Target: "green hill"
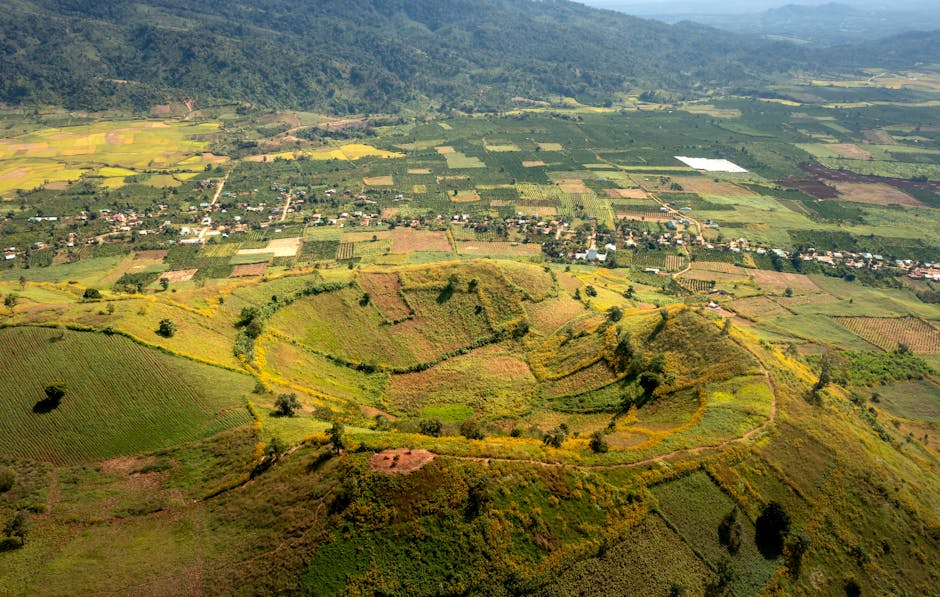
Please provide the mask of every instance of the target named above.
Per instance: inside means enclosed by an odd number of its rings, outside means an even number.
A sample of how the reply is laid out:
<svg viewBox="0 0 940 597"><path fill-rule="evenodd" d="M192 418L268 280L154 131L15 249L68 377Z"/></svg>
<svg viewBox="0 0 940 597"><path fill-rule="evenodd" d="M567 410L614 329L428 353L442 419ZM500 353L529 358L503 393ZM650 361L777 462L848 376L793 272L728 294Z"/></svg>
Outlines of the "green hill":
<svg viewBox="0 0 940 597"><path fill-rule="evenodd" d="M276 0L260 4L243 0L179 2L173 0L97 2L86 0L18 0L7 4L0 30L0 55L5 73L0 82L0 100L13 103L44 102L85 109L121 105L144 109L170 98L225 99L340 113L445 107L493 109L513 97L567 96L598 104L625 92L662 88L688 94L700 89L754 84L801 61L803 53L795 48L759 43L691 24L671 26L564 1L494 0L337 1Z"/></svg>

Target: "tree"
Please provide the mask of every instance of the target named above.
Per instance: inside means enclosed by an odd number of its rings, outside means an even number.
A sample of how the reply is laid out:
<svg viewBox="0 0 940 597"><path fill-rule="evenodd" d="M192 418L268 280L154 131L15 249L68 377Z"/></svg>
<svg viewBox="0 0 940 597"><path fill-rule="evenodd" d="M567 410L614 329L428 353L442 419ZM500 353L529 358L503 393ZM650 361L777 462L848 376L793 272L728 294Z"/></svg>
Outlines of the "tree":
<svg viewBox="0 0 940 597"><path fill-rule="evenodd" d="M738 519L738 508L735 507L723 518L718 527L718 535L720 543L725 546L729 553L733 555L739 551L741 542L742 525Z"/></svg>
<svg viewBox="0 0 940 597"><path fill-rule="evenodd" d="M371 296L369 292L364 292L359 301L359 305L362 307L368 306L371 300Z"/></svg>
<svg viewBox="0 0 940 597"><path fill-rule="evenodd" d="M784 542L789 532L791 523L789 516L778 502L770 502L763 510L755 522L755 542L759 550L765 558L770 559L776 558L783 553Z"/></svg>
<svg viewBox="0 0 940 597"><path fill-rule="evenodd" d="M282 393L275 399L275 412L280 416L289 417L293 417L295 413L301 406L296 394L297 393Z"/></svg>
<svg viewBox="0 0 940 597"><path fill-rule="evenodd" d="M590 450L595 453L606 453L609 449L609 445L604 435L601 431L596 431L591 436L589 443Z"/></svg>
<svg viewBox="0 0 940 597"><path fill-rule="evenodd" d="M820 373L817 381L812 390L814 395L817 393L830 383L831 379L831 375L832 359L828 353L822 356Z"/></svg>
<svg viewBox="0 0 940 597"><path fill-rule="evenodd" d="M465 438L473 440L482 440L485 436L481 427L475 419L470 418L463 421L460 426L460 432Z"/></svg>
<svg viewBox="0 0 940 597"><path fill-rule="evenodd" d="M11 293L4 296L4 306L8 308L12 314L18 302L18 295Z"/></svg>
<svg viewBox="0 0 940 597"><path fill-rule="evenodd" d="M170 338L174 336L177 330L176 324L170 318L165 318L160 321L157 331L157 334L161 336L166 338Z"/></svg>
<svg viewBox="0 0 940 597"><path fill-rule="evenodd" d="M329 430L329 439L333 452L338 455L342 453L346 448L344 440L344 425L340 422L334 422Z"/></svg>
<svg viewBox="0 0 940 597"><path fill-rule="evenodd" d="M429 419L424 419L420 420L418 425L419 427L420 433L434 437L440 437L443 433L443 422L438 418L431 418Z"/></svg>
<svg viewBox="0 0 940 597"><path fill-rule="evenodd" d="M94 288L86 288L83 294L83 299L95 300L100 299L102 295L98 289Z"/></svg>
<svg viewBox="0 0 940 597"><path fill-rule="evenodd" d="M730 318L726 318L723 322L722 327L722 334L725 335L729 335L732 325L731 319Z"/></svg>
<svg viewBox="0 0 940 597"><path fill-rule="evenodd" d="M66 384L61 382L56 382L49 385L44 388L44 392L47 400L57 403L65 396L68 388Z"/></svg>
<svg viewBox="0 0 940 597"><path fill-rule="evenodd" d="M163 291L167 290L169 286L169 279L165 277L161 277L159 280L159 283Z"/></svg>
<svg viewBox="0 0 940 597"><path fill-rule="evenodd" d="M626 291L624 293L625 298L631 299L635 298L635 291L634 286L630 285Z"/></svg>
<svg viewBox="0 0 940 597"><path fill-rule="evenodd" d="M618 322L622 319L623 315L623 311L620 307L616 306L611 306L607 311L607 316L610 322Z"/></svg>
<svg viewBox="0 0 940 597"><path fill-rule="evenodd" d="M587 285L585 289L585 294L590 297L595 297L597 296L597 292L595 288L591 285Z"/></svg>

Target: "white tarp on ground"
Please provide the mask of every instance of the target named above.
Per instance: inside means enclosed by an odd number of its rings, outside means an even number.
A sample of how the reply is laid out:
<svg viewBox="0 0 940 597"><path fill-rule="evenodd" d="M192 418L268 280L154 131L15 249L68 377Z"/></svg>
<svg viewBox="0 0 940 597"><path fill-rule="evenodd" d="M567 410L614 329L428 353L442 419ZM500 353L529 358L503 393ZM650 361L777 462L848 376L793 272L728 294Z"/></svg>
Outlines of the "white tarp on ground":
<svg viewBox="0 0 940 597"><path fill-rule="evenodd" d="M680 156L675 156L676 159L695 169L711 172L745 173L748 171L727 160L722 159L695 158Z"/></svg>

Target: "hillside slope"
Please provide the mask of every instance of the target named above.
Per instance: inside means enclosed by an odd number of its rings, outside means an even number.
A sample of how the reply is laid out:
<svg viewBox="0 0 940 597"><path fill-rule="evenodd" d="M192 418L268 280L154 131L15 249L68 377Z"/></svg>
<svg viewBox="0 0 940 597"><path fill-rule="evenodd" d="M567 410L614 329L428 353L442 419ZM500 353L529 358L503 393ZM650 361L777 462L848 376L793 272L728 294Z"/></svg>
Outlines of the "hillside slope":
<svg viewBox="0 0 940 597"><path fill-rule="evenodd" d="M0 28L0 48L5 76L0 81L0 100L8 102L41 101L89 109L118 104L143 108L168 97L223 98L336 112L387 111L409 106L422 110L430 106L494 107L512 96L561 95L601 103L620 91L665 88L679 92L756 82L803 59L797 48L761 44L688 23L671 26L564 1L497 0L335 1L276 0L259 5L245 0L180 2L176 0L93 2L86 0L18 0L10 4Z"/></svg>

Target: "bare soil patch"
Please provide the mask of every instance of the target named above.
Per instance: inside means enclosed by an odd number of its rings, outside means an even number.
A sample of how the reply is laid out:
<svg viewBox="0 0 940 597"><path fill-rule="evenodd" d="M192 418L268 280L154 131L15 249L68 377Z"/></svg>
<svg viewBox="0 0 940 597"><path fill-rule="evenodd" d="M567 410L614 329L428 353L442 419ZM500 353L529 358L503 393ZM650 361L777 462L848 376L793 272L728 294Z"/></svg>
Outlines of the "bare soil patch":
<svg viewBox="0 0 940 597"><path fill-rule="evenodd" d="M450 198L452 202L457 203L471 203L476 202L480 200L480 196L476 190L468 190L464 191L460 191L457 195L452 195Z"/></svg>
<svg viewBox="0 0 940 597"><path fill-rule="evenodd" d="M431 174L431 170L426 168L417 168L413 169L408 169L408 175L427 175Z"/></svg>
<svg viewBox="0 0 940 597"><path fill-rule="evenodd" d="M414 230L401 228L395 228L392 232L392 253L407 253L415 251L424 251L451 252L452 248L444 232L418 230Z"/></svg>
<svg viewBox="0 0 940 597"><path fill-rule="evenodd" d="M148 260L161 261L165 259L168 253L168 250L143 250L134 252L134 259L141 260Z"/></svg>
<svg viewBox="0 0 940 597"><path fill-rule="evenodd" d="M523 167L529 168L545 166L545 162L541 161L523 161L522 164Z"/></svg>
<svg viewBox="0 0 940 597"><path fill-rule="evenodd" d="M439 146L434 149L441 155L453 154L456 150L452 147L448 146Z"/></svg>
<svg viewBox="0 0 940 597"><path fill-rule="evenodd" d="M369 177L363 178L363 183L367 186L394 186L394 180L392 176L376 176L374 177Z"/></svg>
<svg viewBox="0 0 940 597"><path fill-rule="evenodd" d="M897 205L917 207L923 206L924 204L896 188L887 184L838 182L834 184L845 200L854 202L877 205Z"/></svg>
<svg viewBox="0 0 940 597"><path fill-rule="evenodd" d="M396 321L412 315L412 311L400 294L401 283L397 274L391 273L365 272L358 277L358 284L364 291L369 293L372 301L386 319Z"/></svg>
<svg viewBox="0 0 940 597"><path fill-rule="evenodd" d="M940 181L916 181L908 179L875 176L858 174L847 170L834 170L813 162L800 164L800 168L809 173L828 180L844 182L856 182L885 183L898 188L922 188L940 192Z"/></svg>
<svg viewBox="0 0 940 597"><path fill-rule="evenodd" d="M233 271L230 277L234 278L263 276L267 273L268 263L258 263L256 264L243 264L234 266Z"/></svg>
<svg viewBox="0 0 940 597"><path fill-rule="evenodd" d="M369 459L370 468L374 471L386 474L408 474L423 467L434 459L434 454L426 450L416 449L399 448L399 449L386 450L375 454Z"/></svg>
<svg viewBox="0 0 940 597"><path fill-rule="evenodd" d="M583 180L579 179L560 179L557 184L562 191L566 193L577 193L590 194L592 190L586 186Z"/></svg>
<svg viewBox="0 0 940 597"><path fill-rule="evenodd" d="M838 194L837 190L831 186L827 185L816 179L791 177L777 181L781 186L789 188L794 188L817 198L822 199L836 198Z"/></svg>
<svg viewBox="0 0 940 597"><path fill-rule="evenodd" d="M755 194L754 192L729 182L717 181L706 176L680 177L673 176L665 185L670 186L674 183L680 184L684 191L705 195L715 195L731 197L740 196L750 196Z"/></svg>
<svg viewBox="0 0 940 597"><path fill-rule="evenodd" d="M828 144L826 147L836 152L846 158L866 160L873 159L874 157L871 153L855 144L846 143L844 144Z"/></svg>
<svg viewBox="0 0 940 597"><path fill-rule="evenodd" d="M174 283L190 281L198 270L196 269L188 269L184 270L168 271L160 277L167 278L170 283Z"/></svg>
<svg viewBox="0 0 940 597"><path fill-rule="evenodd" d="M794 292L821 292L821 290L815 282L807 276L800 274L787 273L764 270L752 270L751 274L756 282L765 290L770 290L776 292L781 292L790 287Z"/></svg>
<svg viewBox="0 0 940 597"><path fill-rule="evenodd" d="M638 188L628 189L622 189L619 188L615 189L604 189L604 192L611 198L638 199L648 199L648 193L642 189Z"/></svg>

